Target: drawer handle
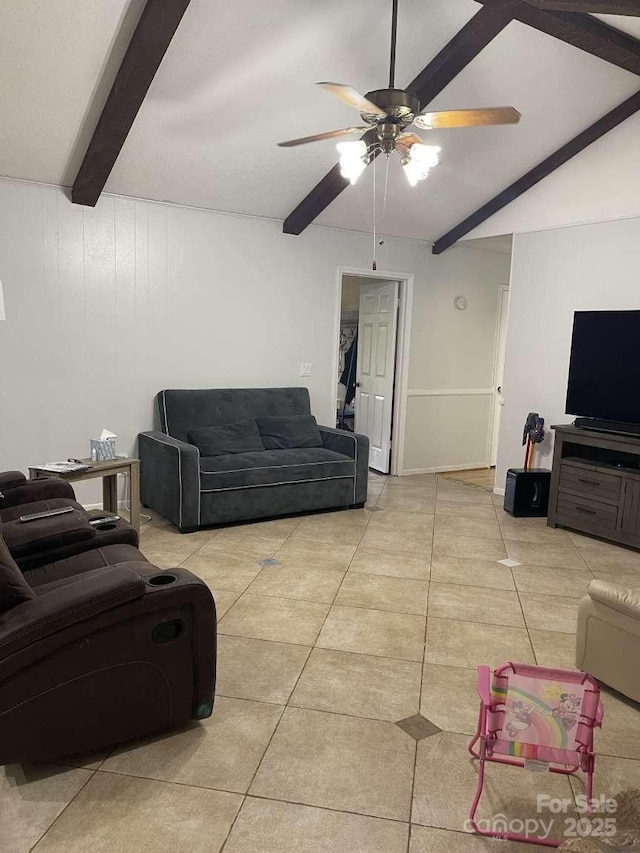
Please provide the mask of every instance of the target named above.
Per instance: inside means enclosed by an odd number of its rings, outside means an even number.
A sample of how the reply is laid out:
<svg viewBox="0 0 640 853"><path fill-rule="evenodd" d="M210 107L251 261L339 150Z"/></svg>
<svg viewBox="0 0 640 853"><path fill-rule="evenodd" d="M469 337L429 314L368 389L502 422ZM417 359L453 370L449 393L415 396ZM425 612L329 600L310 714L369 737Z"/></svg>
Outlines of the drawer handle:
<svg viewBox="0 0 640 853"><path fill-rule="evenodd" d="M595 479L581 478L577 478L578 482L586 484L598 486L600 485L600 481L594 480Z"/></svg>
<svg viewBox="0 0 640 853"><path fill-rule="evenodd" d="M576 511L591 515L596 515L597 513L595 510L577 505L575 507Z"/></svg>

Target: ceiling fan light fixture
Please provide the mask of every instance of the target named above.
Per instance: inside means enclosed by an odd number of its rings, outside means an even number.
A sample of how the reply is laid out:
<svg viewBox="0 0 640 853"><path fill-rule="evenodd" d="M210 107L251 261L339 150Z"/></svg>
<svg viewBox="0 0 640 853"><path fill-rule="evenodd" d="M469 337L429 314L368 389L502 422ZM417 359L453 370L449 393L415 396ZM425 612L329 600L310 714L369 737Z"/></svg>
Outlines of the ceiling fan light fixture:
<svg viewBox="0 0 640 853"><path fill-rule="evenodd" d="M369 160L367 143L363 140L340 142L335 146L340 154L340 171L341 175L349 180L351 184L355 184L358 178L365 168Z"/></svg>
<svg viewBox="0 0 640 853"><path fill-rule="evenodd" d="M401 159L404 173L411 187L415 187L419 181L425 179L428 175L431 168L439 163L439 153L442 149L438 146L428 145L420 143L414 143L411 146L407 155Z"/></svg>

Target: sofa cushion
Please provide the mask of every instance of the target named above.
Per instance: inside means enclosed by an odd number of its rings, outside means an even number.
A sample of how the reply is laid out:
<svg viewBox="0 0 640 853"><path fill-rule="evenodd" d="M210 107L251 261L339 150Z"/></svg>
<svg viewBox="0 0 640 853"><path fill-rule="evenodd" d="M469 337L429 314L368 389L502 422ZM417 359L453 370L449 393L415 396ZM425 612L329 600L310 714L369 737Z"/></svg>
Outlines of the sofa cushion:
<svg viewBox="0 0 640 853"><path fill-rule="evenodd" d="M246 419L241 421L217 426L205 427L192 430L188 432L188 441L199 449L202 456L210 457L231 454L260 451L265 449L255 419Z"/></svg>
<svg viewBox="0 0 640 853"><path fill-rule="evenodd" d="M200 467L201 492L279 484L340 478L353 478L355 474L354 460L339 453L319 447L281 450L267 450L260 452L201 458Z"/></svg>
<svg viewBox="0 0 640 853"><path fill-rule="evenodd" d="M312 415L299 415L293 416L260 417L256 419L257 424L265 449L286 449L320 447L324 444L315 419Z"/></svg>

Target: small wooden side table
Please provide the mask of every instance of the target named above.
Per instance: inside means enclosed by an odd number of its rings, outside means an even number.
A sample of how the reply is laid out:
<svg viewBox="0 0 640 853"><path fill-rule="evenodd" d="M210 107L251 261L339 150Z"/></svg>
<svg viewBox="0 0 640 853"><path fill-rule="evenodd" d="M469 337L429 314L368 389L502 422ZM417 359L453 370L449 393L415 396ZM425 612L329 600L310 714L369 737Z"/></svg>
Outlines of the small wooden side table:
<svg viewBox="0 0 640 853"><path fill-rule="evenodd" d="M103 510L118 515L117 488L117 475L121 473L129 474L130 523L139 534L140 528L140 491L139 458L119 458L114 460L96 462L89 459L79 460L90 467L83 471L76 471L64 473L54 473L38 467L29 467L29 479L35 479L49 477L57 477L68 482L75 482L87 480L99 477L103 478Z"/></svg>

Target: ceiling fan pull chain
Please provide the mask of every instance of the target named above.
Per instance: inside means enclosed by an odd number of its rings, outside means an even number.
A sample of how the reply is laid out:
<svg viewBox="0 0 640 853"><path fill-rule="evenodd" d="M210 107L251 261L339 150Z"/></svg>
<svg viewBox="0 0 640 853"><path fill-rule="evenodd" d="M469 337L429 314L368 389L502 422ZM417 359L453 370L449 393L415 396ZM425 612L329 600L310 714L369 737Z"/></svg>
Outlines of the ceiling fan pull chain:
<svg viewBox="0 0 640 853"><path fill-rule="evenodd" d="M386 209L388 186L390 155L385 155L386 160L385 179L384 188L382 209L380 229L380 239L377 244L381 246L384 245L384 230Z"/></svg>
<svg viewBox="0 0 640 853"><path fill-rule="evenodd" d="M391 40L390 63L389 84L389 88L393 90L395 83L395 73L396 51L397 24L398 8L398 0L392 0L392 17Z"/></svg>
<svg viewBox="0 0 640 853"><path fill-rule="evenodd" d="M373 161L373 255L372 270L377 271L376 252L376 158L374 156Z"/></svg>

